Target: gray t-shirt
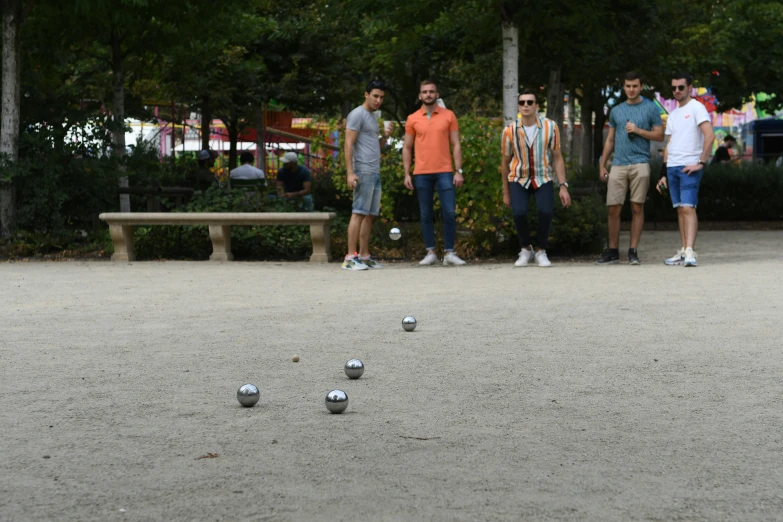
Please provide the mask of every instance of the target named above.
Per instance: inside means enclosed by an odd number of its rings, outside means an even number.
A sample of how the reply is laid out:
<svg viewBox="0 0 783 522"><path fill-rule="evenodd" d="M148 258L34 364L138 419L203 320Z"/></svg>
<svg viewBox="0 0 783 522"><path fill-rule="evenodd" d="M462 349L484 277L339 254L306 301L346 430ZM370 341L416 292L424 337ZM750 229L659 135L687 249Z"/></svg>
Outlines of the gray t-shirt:
<svg viewBox="0 0 783 522"><path fill-rule="evenodd" d="M353 147L353 169L355 173L373 174L380 173L380 159L381 153L379 141L379 128L377 120L373 114L369 112L362 106L359 106L349 113L346 124L347 129L358 132L358 135Z"/></svg>

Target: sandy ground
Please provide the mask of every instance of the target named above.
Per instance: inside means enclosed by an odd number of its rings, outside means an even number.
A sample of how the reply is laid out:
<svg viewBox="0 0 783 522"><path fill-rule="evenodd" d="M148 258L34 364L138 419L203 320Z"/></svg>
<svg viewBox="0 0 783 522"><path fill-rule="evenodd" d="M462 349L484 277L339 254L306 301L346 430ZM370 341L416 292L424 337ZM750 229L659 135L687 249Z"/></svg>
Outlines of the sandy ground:
<svg viewBox="0 0 783 522"><path fill-rule="evenodd" d="M561 263L550 269L512 269L511 263L422 268L407 262L364 274L341 271L338 264L166 262L110 263L4 263L0 265L0 520L330 520L661 520L783 520L783 327L783 232L709 232L700 236L698 269L663 266L678 244L674 232L646 233L639 250L645 263L638 267ZM347 391L351 403L343 415L328 414L322 400L333 387ZM244 409L235 400L236 389L245 382L257 383L263 396L256 408ZM361 357L368 369L359 381L347 380L341 366L351 357ZM410 313L420 321L415 333L403 332L399 320Z"/></svg>

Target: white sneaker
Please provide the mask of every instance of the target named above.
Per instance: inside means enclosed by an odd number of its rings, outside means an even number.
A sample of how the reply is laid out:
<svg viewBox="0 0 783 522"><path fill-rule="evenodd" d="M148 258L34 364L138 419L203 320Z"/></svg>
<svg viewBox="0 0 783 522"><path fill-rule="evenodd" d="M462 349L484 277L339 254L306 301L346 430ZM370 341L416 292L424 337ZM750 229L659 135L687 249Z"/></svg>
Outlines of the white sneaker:
<svg viewBox="0 0 783 522"><path fill-rule="evenodd" d="M359 259L357 258L351 258L349 259L344 259L342 266L342 270L352 270L354 271L367 270L370 268Z"/></svg>
<svg viewBox="0 0 783 522"><path fill-rule="evenodd" d="M697 265L696 259L697 255L692 248L687 248L685 251L683 263L685 267L696 267Z"/></svg>
<svg viewBox="0 0 783 522"><path fill-rule="evenodd" d="M531 246L530 250L524 248L520 251L518 260L514 264L515 267L524 267L528 266L529 262L534 259L534 252Z"/></svg>
<svg viewBox="0 0 783 522"><path fill-rule="evenodd" d="M683 263L685 254L685 248L680 248L675 255L670 258L664 260L665 264L670 266L679 265Z"/></svg>
<svg viewBox="0 0 783 522"><path fill-rule="evenodd" d="M438 261L437 255L433 252L428 252L424 259L419 263L419 265L426 266L432 265Z"/></svg>
<svg viewBox="0 0 783 522"><path fill-rule="evenodd" d="M551 267L551 262L549 261L545 250L540 250L535 253L535 259L539 267Z"/></svg>
<svg viewBox="0 0 783 522"><path fill-rule="evenodd" d="M446 252L443 259L443 265L446 266L450 265L459 266L464 265L467 263L460 258L453 252Z"/></svg>
<svg viewBox="0 0 783 522"><path fill-rule="evenodd" d="M364 264L369 268L372 269L380 269L384 268L384 265L376 261L370 257L371 258L365 259L363 259L359 258L359 261Z"/></svg>

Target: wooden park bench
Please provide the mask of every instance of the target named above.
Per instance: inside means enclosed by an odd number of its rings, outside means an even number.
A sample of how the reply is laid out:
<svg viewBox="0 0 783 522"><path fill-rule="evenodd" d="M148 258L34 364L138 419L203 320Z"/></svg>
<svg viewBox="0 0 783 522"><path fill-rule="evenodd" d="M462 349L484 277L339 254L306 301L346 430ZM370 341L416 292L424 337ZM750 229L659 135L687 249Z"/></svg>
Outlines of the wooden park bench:
<svg viewBox="0 0 783 522"><path fill-rule="evenodd" d="M208 225L213 248L213 252L210 257L211 261L232 261L230 226L241 225L309 225L313 250L309 262L327 262L331 260L330 249L330 233L331 221L336 217L335 213L300 212L282 213L147 213L103 213L98 217L108 224L114 247L113 261L135 261L133 237L134 226L143 225Z"/></svg>

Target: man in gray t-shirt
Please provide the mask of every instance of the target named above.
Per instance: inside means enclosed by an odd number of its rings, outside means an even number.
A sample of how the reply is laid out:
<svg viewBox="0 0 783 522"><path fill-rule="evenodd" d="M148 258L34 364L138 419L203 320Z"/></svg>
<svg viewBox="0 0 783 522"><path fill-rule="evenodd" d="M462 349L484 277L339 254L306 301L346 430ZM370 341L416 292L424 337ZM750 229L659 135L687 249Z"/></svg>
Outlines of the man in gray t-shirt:
<svg viewBox="0 0 783 522"><path fill-rule="evenodd" d="M352 167L354 173L361 173L365 174L378 173L380 169L380 159L381 155L378 138L379 134L379 129L377 117L363 106L362 104L350 112L346 121L346 130L358 132L353 147Z"/></svg>
<svg viewBox="0 0 783 522"><path fill-rule="evenodd" d="M609 246L601 255L596 264L613 264L619 262L620 215L629 187L632 212L631 234L628 255L629 264L640 265L637 249L644 223L644 204L649 189L650 175L650 141L663 141L664 135L662 122L658 108L655 103L641 96L642 82L640 75L635 72L629 72L625 76L623 89L627 97L626 101L613 107L609 115L609 129L599 166L600 180L607 184L608 228ZM614 150L614 155L610 172L606 167L609 156Z"/></svg>
<svg viewBox="0 0 783 522"><path fill-rule="evenodd" d="M379 141L379 126L374 112L379 110L385 96L385 84L378 80L373 80L366 86L364 103L352 111L346 120L345 153L348 186L353 188L352 216L348 228L348 250L342 268L348 270L365 270L369 268L383 268L371 258L369 251L369 239L374 218L379 215L381 195L380 166L381 150L391 132L391 128L385 130L384 135Z"/></svg>

